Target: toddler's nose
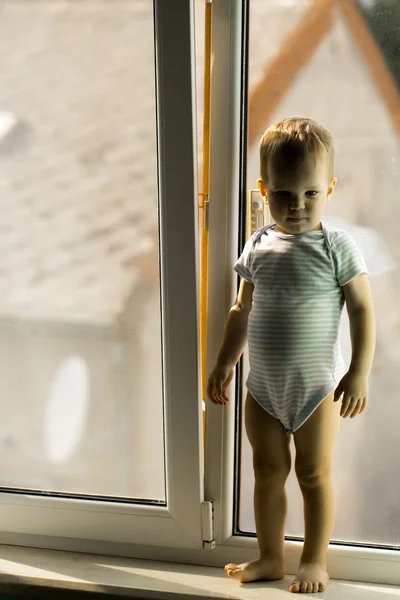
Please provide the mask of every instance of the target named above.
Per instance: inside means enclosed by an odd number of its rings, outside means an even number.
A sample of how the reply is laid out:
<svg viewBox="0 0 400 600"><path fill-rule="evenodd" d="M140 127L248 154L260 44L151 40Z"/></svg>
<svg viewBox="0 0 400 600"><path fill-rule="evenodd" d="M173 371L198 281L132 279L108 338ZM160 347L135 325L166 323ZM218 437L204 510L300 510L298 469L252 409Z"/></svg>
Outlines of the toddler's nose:
<svg viewBox="0 0 400 600"><path fill-rule="evenodd" d="M290 204L290 209L294 211L300 211L304 209L304 203L302 199L300 198L296 199L292 199L292 200Z"/></svg>

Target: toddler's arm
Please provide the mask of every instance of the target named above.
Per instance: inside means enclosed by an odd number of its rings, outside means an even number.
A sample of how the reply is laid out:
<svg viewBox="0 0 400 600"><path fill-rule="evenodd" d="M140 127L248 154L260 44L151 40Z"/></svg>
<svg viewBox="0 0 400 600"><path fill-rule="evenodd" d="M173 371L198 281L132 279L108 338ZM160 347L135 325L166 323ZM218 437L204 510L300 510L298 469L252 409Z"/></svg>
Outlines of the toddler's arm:
<svg viewBox="0 0 400 600"><path fill-rule="evenodd" d="M246 280L242 279L236 300L229 312L227 321L225 327L223 341L217 358L216 365L209 377L207 388L207 395L211 401L217 404L225 404L228 400L226 393L226 389L230 382L233 376L235 366L239 360L244 350L247 340L247 333L248 317L252 307L252 298L254 285Z"/></svg>
<svg viewBox="0 0 400 600"><path fill-rule="evenodd" d="M217 359L217 364L225 364L235 366L239 360L244 350L247 340L247 331L248 317L252 307L252 298L254 285L246 280L242 279L238 294L234 304L230 309L225 327L224 336L223 341Z"/></svg>
<svg viewBox="0 0 400 600"><path fill-rule="evenodd" d="M373 303L367 274L363 273L356 277L343 287L349 319L352 348L352 356L349 371L361 374L368 376L371 370L375 347L375 323Z"/></svg>
<svg viewBox="0 0 400 600"><path fill-rule="evenodd" d="M375 321L373 303L367 274L362 273L343 286L349 319L352 350L352 356L348 372L344 376L335 390L334 401L338 401L343 392L342 406L340 414L344 417L354 417L364 411L367 405L369 389L368 382L368 377L371 370L375 347Z"/></svg>

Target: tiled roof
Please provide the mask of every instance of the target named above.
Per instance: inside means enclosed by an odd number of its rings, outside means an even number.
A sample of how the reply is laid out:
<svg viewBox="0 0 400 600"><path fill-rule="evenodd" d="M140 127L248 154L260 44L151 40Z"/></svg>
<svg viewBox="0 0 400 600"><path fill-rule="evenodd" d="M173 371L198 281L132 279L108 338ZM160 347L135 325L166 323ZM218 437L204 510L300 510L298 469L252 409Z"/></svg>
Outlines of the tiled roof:
<svg viewBox="0 0 400 600"><path fill-rule="evenodd" d="M153 45L153 22L150 2L120 0L106 1L43 1L20 0L1 3L0 36L0 110L14 112L20 123L0 144L0 317L18 317L94 323L111 323L122 311L137 277L135 259L150 247L157 228L157 197Z"/></svg>

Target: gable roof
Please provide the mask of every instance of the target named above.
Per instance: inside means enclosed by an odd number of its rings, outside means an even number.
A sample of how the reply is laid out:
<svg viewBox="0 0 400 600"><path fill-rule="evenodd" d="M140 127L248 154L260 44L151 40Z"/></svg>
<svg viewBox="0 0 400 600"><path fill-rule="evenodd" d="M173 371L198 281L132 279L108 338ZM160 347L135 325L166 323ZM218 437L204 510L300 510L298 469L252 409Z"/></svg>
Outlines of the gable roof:
<svg viewBox="0 0 400 600"><path fill-rule="evenodd" d="M2 6L0 26L0 67L2 78L0 90L0 109L17 115L18 124L0 143L0 318L109 325L121 317L134 287L141 284L148 273L148 254L156 263L158 247L154 240L158 224L157 199L156 128L153 51L153 17L151 3L113 0L112 4L99 0L51 2L40 5L27 0Z"/></svg>
<svg viewBox="0 0 400 600"><path fill-rule="evenodd" d="M291 87L293 79L311 59L324 38L330 31L335 21L335 11L342 17L368 68L390 116L395 131L400 135L400 96L397 86L377 44L353 0L319 0L310 3L296 26L281 44L279 52L268 64L263 75L249 93L249 124L248 141L250 146L258 141L275 111Z"/></svg>

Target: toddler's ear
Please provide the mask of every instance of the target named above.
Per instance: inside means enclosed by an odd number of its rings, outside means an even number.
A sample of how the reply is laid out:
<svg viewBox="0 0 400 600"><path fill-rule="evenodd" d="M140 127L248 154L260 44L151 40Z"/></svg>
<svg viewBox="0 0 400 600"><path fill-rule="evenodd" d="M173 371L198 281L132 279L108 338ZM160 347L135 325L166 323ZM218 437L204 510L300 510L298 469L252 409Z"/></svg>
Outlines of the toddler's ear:
<svg viewBox="0 0 400 600"><path fill-rule="evenodd" d="M257 182L257 186L261 194L264 198L266 201L267 199L267 192L263 182L262 179L258 179Z"/></svg>
<svg viewBox="0 0 400 600"><path fill-rule="evenodd" d="M333 178L328 188L328 196L330 196L334 191L336 187L337 183L337 177Z"/></svg>

